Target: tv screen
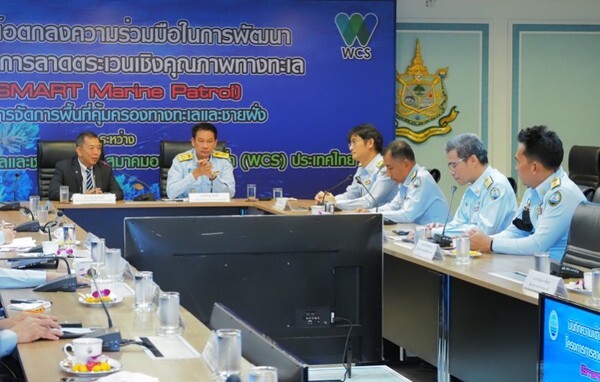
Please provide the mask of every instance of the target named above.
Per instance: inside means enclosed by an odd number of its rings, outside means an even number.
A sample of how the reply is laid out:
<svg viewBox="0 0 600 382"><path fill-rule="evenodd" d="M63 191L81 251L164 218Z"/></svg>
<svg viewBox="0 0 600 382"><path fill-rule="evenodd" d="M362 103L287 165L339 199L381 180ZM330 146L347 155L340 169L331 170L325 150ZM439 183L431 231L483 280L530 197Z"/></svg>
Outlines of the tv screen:
<svg viewBox="0 0 600 382"><path fill-rule="evenodd" d="M549 295L540 294L540 324L539 381L544 382L600 381L600 311Z"/></svg>
<svg viewBox="0 0 600 382"><path fill-rule="evenodd" d="M351 348L352 360L358 363L382 360L382 215L362 214L338 215L268 216L218 216L125 218L125 256L138 270L153 270L155 280L165 290L180 291L182 305L207 325L215 301L223 304L308 364L341 363L344 359L344 349Z"/></svg>

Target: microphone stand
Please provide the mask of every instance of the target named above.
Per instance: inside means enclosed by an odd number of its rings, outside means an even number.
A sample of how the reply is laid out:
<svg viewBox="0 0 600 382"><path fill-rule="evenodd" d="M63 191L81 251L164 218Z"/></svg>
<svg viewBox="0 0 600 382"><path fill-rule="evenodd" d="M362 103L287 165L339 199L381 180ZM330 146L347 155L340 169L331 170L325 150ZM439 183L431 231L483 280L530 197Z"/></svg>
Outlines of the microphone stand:
<svg viewBox="0 0 600 382"><path fill-rule="evenodd" d="M112 319L104 301L101 297L100 302L106 315L108 323L108 328L96 330L81 337L94 338L99 338L103 339L102 348L103 351L112 352L116 352L120 350L122 339L119 329L113 327ZM97 279L97 270L90 268L87 273L91 278L98 294L100 290L98 287L96 279Z"/></svg>
<svg viewBox="0 0 600 382"><path fill-rule="evenodd" d="M324 205L325 199L327 194L334 190L340 186L345 183L352 178L352 174L350 174L340 182L329 188L324 192L323 198L321 202L318 204L323 205Z"/></svg>
<svg viewBox="0 0 600 382"><path fill-rule="evenodd" d="M369 190L366 186L362 181L360 177L361 176L356 176L355 179L359 185L361 185L372 199L373 199L375 206L375 212L378 213L378 205L377 201L373 196Z"/></svg>
<svg viewBox="0 0 600 382"><path fill-rule="evenodd" d="M443 247L447 247L451 246L452 242L452 238L448 236L445 235L445 231L449 218L451 212L451 208L453 201L454 196L457 189L457 187L452 185L451 190L451 199L449 205L447 216L445 221L441 235L437 234L434 235L433 240L438 244Z"/></svg>

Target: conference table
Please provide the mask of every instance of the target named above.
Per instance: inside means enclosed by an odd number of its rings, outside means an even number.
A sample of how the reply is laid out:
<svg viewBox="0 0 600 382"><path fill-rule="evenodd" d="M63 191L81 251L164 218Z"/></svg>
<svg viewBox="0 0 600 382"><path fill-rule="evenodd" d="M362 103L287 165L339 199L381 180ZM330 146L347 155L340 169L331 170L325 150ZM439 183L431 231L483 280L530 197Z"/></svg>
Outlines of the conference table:
<svg viewBox="0 0 600 382"><path fill-rule="evenodd" d="M534 268L534 257L485 253L475 258L467 265L456 265L452 257L447 256L442 260L429 260L412 255L412 244L389 239L384 246L384 338L410 351L438 368L438 381L449 381L451 375L465 381L537 381L538 342L538 294L523 288L522 283L528 271ZM589 297L569 291L568 300L590 307ZM399 225L392 228L412 229L407 225ZM394 238L390 228L386 228L387 234Z"/></svg>
<svg viewBox="0 0 600 382"><path fill-rule="evenodd" d="M163 381L211 381L211 371L202 358L156 360L147 355L142 347L135 345L123 346L119 352L103 353L122 363L122 371L137 372L156 377ZM60 322L81 322L84 327L107 327L107 318L102 308L86 306L78 302L79 293L51 292L35 292L31 289L6 289L0 291L2 306L7 307L12 299L32 298L52 301L52 307L47 313L58 317ZM44 381L58 381L70 375L62 371L58 365L66 356L61 348L71 340L65 339L57 341L40 340L32 343L18 345L18 353L27 380L31 382ZM156 312L137 313L133 309L134 297L125 297L121 304L112 305L109 309L114 324L120 331L123 339L133 339L140 336L155 336L159 325ZM181 336L200 354L209 338L210 330L181 306L180 310L183 326ZM14 222L21 222L27 219L17 212L1 212L0 218ZM40 241L47 239L45 235L34 233L19 233L18 237L31 236ZM244 360L242 366L244 374L252 366ZM20 313L13 310L6 310L8 317ZM65 270L62 261L58 271ZM90 289L81 289L80 292L85 293ZM85 231L78 231L82 238ZM125 279L130 285L133 281Z"/></svg>
<svg viewBox="0 0 600 382"><path fill-rule="evenodd" d="M534 266L532 257L494 254L485 254L473 259L470 265L456 265L450 257L439 260L428 260L412 255L412 245L396 240L390 230L399 228L412 229L412 225L385 226L386 235L391 237L384 244L384 293L383 332L384 338L438 367L438 381L449 381L451 375L466 381L536 381L538 350L538 294L524 289L518 275L527 273ZM81 227L107 239L108 246L122 248L114 238L122 243L123 231L122 219L127 216L186 216L279 214L310 215L309 207L315 201L303 200L293 202L298 209L284 211L274 208L274 201L252 201L234 199L229 203L141 202L120 202L110 205L79 205L55 203L56 208L61 210ZM192 317L188 321L198 325L198 334L190 343L201 348L209 331ZM575 293L569 293L568 299L589 306L589 298ZM126 348L122 356L135 354L144 360L141 349ZM130 310L124 304L116 310L123 309L128 323L133 320ZM55 368L62 355L62 351L45 366ZM24 365L26 369L35 369L34 363L25 356ZM76 306L80 314L90 313L85 307ZM137 368L137 362L132 359L124 364ZM202 373L205 369L193 366L194 372ZM100 314L96 319L102 323L104 318ZM19 349L27 349L28 345L19 345ZM169 373L159 368L156 373ZM516 277L500 277L511 274ZM41 346L51 346L50 342Z"/></svg>

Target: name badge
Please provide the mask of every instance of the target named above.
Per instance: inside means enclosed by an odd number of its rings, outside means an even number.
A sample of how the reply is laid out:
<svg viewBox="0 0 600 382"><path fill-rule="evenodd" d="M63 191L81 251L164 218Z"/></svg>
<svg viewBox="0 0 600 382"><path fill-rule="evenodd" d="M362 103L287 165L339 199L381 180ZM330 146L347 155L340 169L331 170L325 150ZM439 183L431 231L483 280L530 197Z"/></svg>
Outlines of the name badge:
<svg viewBox="0 0 600 382"><path fill-rule="evenodd" d="M423 239L418 241L418 242L413 248L413 255L430 261L435 260L443 260L443 256L440 249L439 245L428 241Z"/></svg>
<svg viewBox="0 0 600 382"><path fill-rule="evenodd" d="M230 203L230 193L189 193L189 202L192 203Z"/></svg>
<svg viewBox="0 0 600 382"><path fill-rule="evenodd" d="M553 295L567 296L567 292L562 278L537 271L533 270L530 270L527 275L526 279L523 285L523 288L539 293L545 293Z"/></svg>

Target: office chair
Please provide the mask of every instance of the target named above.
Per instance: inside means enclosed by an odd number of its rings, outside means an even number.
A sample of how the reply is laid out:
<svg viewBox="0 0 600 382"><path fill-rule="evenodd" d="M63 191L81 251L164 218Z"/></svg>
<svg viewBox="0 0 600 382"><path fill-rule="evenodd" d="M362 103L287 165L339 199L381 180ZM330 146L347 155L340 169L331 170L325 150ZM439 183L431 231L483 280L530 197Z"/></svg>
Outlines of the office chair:
<svg viewBox="0 0 600 382"><path fill-rule="evenodd" d="M191 141L160 141L159 166L159 182L160 198L167 198L167 190L166 192L167 184L168 172L172 164L174 158L179 154L192 148ZM226 141L218 141L214 151L226 151Z"/></svg>
<svg viewBox="0 0 600 382"><path fill-rule="evenodd" d="M600 185L600 147L592 146L582 146L574 145L569 152L569 177L574 183L578 185L581 190L590 202L593 198L596 190Z"/></svg>
<svg viewBox="0 0 600 382"><path fill-rule="evenodd" d="M435 168L430 170L429 171L436 183L439 183L440 177L441 179L441 174L439 170Z"/></svg>
<svg viewBox="0 0 600 382"><path fill-rule="evenodd" d="M585 270L600 267L600 241L596 238L600 229L600 204L588 202L582 202L576 209L571 222L568 240L566 250L561 262L561 267L572 267Z"/></svg>
<svg viewBox="0 0 600 382"><path fill-rule="evenodd" d="M598 190L597 188L592 199L592 202L596 203L600 203L600 187Z"/></svg>
<svg viewBox="0 0 600 382"><path fill-rule="evenodd" d="M47 141L37 140L37 171L38 193L41 199L47 199L49 192L49 185L55 171L55 166L58 161L71 158L76 155L75 146L75 141Z"/></svg>
<svg viewBox="0 0 600 382"><path fill-rule="evenodd" d="M514 178L510 177L507 177L507 179L509 182L515 194L517 194L517 183Z"/></svg>

